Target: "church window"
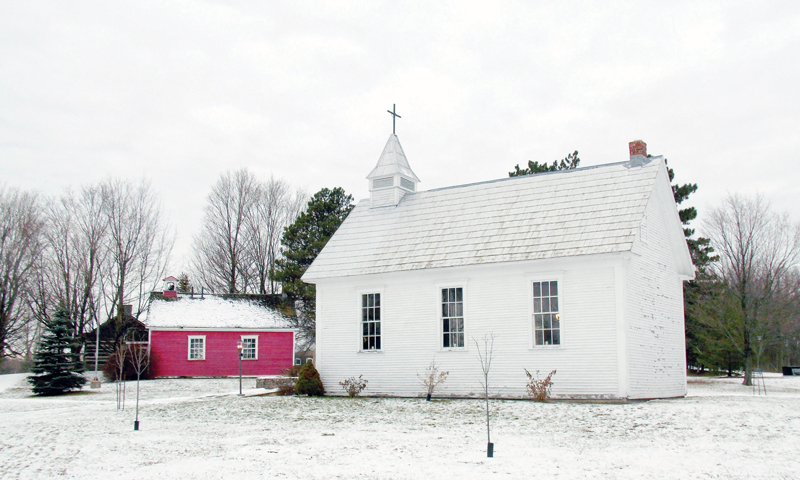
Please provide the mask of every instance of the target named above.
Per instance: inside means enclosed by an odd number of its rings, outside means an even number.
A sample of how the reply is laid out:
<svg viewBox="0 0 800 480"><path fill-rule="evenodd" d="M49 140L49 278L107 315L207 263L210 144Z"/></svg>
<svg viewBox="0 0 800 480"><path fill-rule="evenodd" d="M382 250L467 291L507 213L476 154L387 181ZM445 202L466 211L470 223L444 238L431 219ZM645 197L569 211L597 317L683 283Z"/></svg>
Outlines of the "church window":
<svg viewBox="0 0 800 480"><path fill-rule="evenodd" d="M241 336L242 346L242 360L257 360L257 344L258 336Z"/></svg>
<svg viewBox="0 0 800 480"><path fill-rule="evenodd" d="M362 294L362 350L381 350L381 314L380 293Z"/></svg>
<svg viewBox="0 0 800 480"><path fill-rule="evenodd" d="M443 348L464 348L464 326L463 303L463 289L459 287L457 288L445 288L441 289L442 302L441 303L441 314L443 341Z"/></svg>
<svg viewBox="0 0 800 480"><path fill-rule="evenodd" d="M205 336L188 336L188 360L205 360Z"/></svg>
<svg viewBox="0 0 800 480"><path fill-rule="evenodd" d="M533 299L534 341L535 345L560 345L560 321L558 291L558 281L545 281L543 282L533 282Z"/></svg>

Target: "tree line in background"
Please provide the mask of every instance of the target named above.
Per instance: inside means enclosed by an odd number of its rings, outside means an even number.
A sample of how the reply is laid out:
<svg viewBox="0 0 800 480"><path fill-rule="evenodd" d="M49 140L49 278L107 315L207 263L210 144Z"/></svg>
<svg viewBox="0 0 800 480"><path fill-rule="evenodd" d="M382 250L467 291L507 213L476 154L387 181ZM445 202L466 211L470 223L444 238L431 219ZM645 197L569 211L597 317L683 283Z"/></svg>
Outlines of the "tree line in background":
<svg viewBox="0 0 800 480"><path fill-rule="evenodd" d="M672 190L688 246L696 271L696 278L684 283L684 301L687 363L690 369L700 372L707 371L744 372L744 383L750 386L753 369L759 367L778 369L781 365L800 364L800 242L800 223L790 221L788 214L776 214L760 194L752 198L730 193L717 207L713 208L704 223L704 231L710 237L695 237L695 230L688 225L698 216L695 207L679 208L698 188L697 184L672 184ZM551 164L528 161L528 168L522 169L517 164L509 176L518 176L578 168L580 160L577 151ZM670 183L674 181L674 170L667 166Z"/></svg>
<svg viewBox="0 0 800 480"><path fill-rule="evenodd" d="M4 186L0 187L0 360L11 355L30 359L43 329L55 328L54 313L60 311L68 317L73 353L79 354L85 342L82 336L105 320L120 315L123 303L131 305L135 317L146 309L150 291L164 274L174 242L174 236L164 219L158 198L148 182L135 183L116 179L83 186L77 191L68 190L59 196L47 197Z"/></svg>
<svg viewBox="0 0 800 480"><path fill-rule="evenodd" d="M315 286L301 282L300 278L353 208L353 196L345 194L342 188L324 188L310 197L302 189L292 190L285 181L271 177L264 181L257 179L247 168L223 173L215 184L207 198L203 225L194 240L191 272L196 281L214 293L237 294L284 294L291 309L286 314L291 326L299 330L298 346L301 350L313 347L315 338ZM179 290L186 291L190 282L184 274L179 279Z"/></svg>

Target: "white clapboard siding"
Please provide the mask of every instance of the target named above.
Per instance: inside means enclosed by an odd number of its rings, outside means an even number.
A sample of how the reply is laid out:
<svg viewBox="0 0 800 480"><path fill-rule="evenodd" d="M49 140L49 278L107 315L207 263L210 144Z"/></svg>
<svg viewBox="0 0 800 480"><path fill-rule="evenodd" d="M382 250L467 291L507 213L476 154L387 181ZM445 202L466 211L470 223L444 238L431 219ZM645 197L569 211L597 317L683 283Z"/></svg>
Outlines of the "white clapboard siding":
<svg viewBox="0 0 800 480"><path fill-rule="evenodd" d="M684 321L682 279L676 274L677 266L670 241L668 217L665 213L666 208L675 208L664 197L672 193L664 191L669 187L663 172L648 202L643 222L633 248L634 255L629 265L628 282L628 329L626 333L628 346L628 360L630 376L629 398L658 398L682 396L686 394Z"/></svg>
<svg viewBox="0 0 800 480"><path fill-rule="evenodd" d="M524 397L526 384L525 368L542 376L556 368L554 395L587 398L618 398L615 315L614 267L621 259L596 258L592 259L529 262L499 266L480 266L424 270L387 275L372 275L337 279L318 283L317 362L326 390L332 394L343 394L338 383L348 377L362 375L369 381L367 395L419 396L423 393L418 377L434 357L441 369L450 372L442 395L475 396L480 393L480 369L474 339L481 340L485 334L495 333L495 356L491 372L494 394L506 397ZM532 340L531 285L534 280L559 280L562 326L562 346L534 347ZM440 288L459 287L464 289L466 347L462 350L440 349ZM382 352L360 352L360 302L362 293L381 293L382 311Z"/></svg>

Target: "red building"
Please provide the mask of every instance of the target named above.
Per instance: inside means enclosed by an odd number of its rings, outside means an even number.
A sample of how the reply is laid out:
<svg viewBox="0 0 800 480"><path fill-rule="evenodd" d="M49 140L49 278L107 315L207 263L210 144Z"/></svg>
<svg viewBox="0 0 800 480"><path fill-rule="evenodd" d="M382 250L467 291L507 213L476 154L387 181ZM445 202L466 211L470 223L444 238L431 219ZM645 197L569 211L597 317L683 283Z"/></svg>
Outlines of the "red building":
<svg viewBox="0 0 800 480"><path fill-rule="evenodd" d="M197 376L234 376L239 374L239 345L241 341L242 363L242 374L248 376L278 375L283 370L291 367L294 362L295 330L288 327L284 317L276 311L245 300L229 300L214 296L193 297L181 295L174 299L164 300L153 299L143 322L149 330L151 372L154 377Z"/></svg>

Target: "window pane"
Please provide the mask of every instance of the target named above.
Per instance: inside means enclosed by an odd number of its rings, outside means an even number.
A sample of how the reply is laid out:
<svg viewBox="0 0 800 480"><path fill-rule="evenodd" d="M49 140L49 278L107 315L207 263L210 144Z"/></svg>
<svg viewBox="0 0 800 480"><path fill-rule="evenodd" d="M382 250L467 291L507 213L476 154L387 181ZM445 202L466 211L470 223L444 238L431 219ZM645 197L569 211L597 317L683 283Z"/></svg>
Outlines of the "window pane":
<svg viewBox="0 0 800 480"><path fill-rule="evenodd" d="M536 329L540 329L543 328L543 315L539 314L537 314L533 317L535 317L535 327Z"/></svg>
<svg viewBox="0 0 800 480"><path fill-rule="evenodd" d="M450 325L449 319L443 319L443 331L445 332L449 332L450 330L449 324Z"/></svg>
<svg viewBox="0 0 800 480"><path fill-rule="evenodd" d="M375 344L375 337L368 337L369 343L369 349L370 349L374 348Z"/></svg>
<svg viewBox="0 0 800 480"><path fill-rule="evenodd" d="M443 289L441 290L442 298L442 302L444 303L448 301L448 293L447 289Z"/></svg>
<svg viewBox="0 0 800 480"><path fill-rule="evenodd" d="M363 328L363 332L362 334L366 336L367 334L368 336L368 324L366 323L364 323L362 324Z"/></svg>
<svg viewBox="0 0 800 480"><path fill-rule="evenodd" d="M538 282L534 282L533 287L534 293L534 297L540 297L541 295L540 283Z"/></svg>
<svg viewBox="0 0 800 480"><path fill-rule="evenodd" d="M456 291L456 301L461 302L463 301L463 292L462 288L457 288Z"/></svg>
<svg viewBox="0 0 800 480"><path fill-rule="evenodd" d="M536 345L543 345L543 332L542 330L538 330L535 332L535 336L536 340L535 341Z"/></svg>
<svg viewBox="0 0 800 480"><path fill-rule="evenodd" d="M376 335L380 336L381 332L381 324L382 323L378 322L374 325L376 325Z"/></svg>
<svg viewBox="0 0 800 480"><path fill-rule="evenodd" d="M557 329L560 328L560 323L558 319L557 320L557 315L553 315L552 320L552 327L553 329Z"/></svg>
<svg viewBox="0 0 800 480"><path fill-rule="evenodd" d="M366 309L367 315L367 320L374 320L374 309L372 308L368 308Z"/></svg>
<svg viewBox="0 0 800 480"><path fill-rule="evenodd" d="M376 307L379 307L381 305L380 300L380 294L375 294L375 301L374 303Z"/></svg>
<svg viewBox="0 0 800 480"><path fill-rule="evenodd" d="M460 317L463 317L463 303L458 303L456 306L456 315Z"/></svg>
<svg viewBox="0 0 800 480"><path fill-rule="evenodd" d="M367 307L367 295L362 295L362 307Z"/></svg>
<svg viewBox="0 0 800 480"><path fill-rule="evenodd" d="M448 315L448 307L447 303L443 303L442 306L442 317L447 317Z"/></svg>
<svg viewBox="0 0 800 480"><path fill-rule="evenodd" d="M542 296L549 296L549 282L542 282Z"/></svg>
<svg viewBox="0 0 800 480"><path fill-rule="evenodd" d="M543 298L541 299L542 305L542 312L550 312L550 307L549 298Z"/></svg>
<svg viewBox="0 0 800 480"><path fill-rule="evenodd" d="M368 345L368 337L364 336L366 337L363 337L363 344L362 349L366 350L369 348Z"/></svg>
<svg viewBox="0 0 800 480"><path fill-rule="evenodd" d="M554 296L558 295L558 292L557 281L551 281L550 284L550 295L553 296Z"/></svg>
<svg viewBox="0 0 800 480"><path fill-rule="evenodd" d="M534 313L539 313L542 311L541 298L534 298Z"/></svg>
<svg viewBox="0 0 800 480"><path fill-rule="evenodd" d="M460 317L457 321L457 327L456 327L458 332L463 332L464 328L463 323L463 319L461 318Z"/></svg>
<svg viewBox="0 0 800 480"><path fill-rule="evenodd" d="M445 333L443 336L443 347L445 348L449 348L450 346L450 337L448 333Z"/></svg>
<svg viewBox="0 0 800 480"><path fill-rule="evenodd" d="M551 331L552 330L544 330L544 344L546 345L550 345L552 344Z"/></svg>
<svg viewBox="0 0 800 480"><path fill-rule="evenodd" d="M368 297L368 301L367 306L370 307L374 306L374 296L371 294L370 294L366 297Z"/></svg>
<svg viewBox="0 0 800 480"><path fill-rule="evenodd" d="M464 337L463 333L459 333L461 334L458 334L458 342L457 346L459 347L463 347L464 345Z"/></svg>
<svg viewBox="0 0 800 480"><path fill-rule="evenodd" d="M557 330L553 330L552 334L553 344L554 345L560 345L560 332Z"/></svg>
<svg viewBox="0 0 800 480"><path fill-rule="evenodd" d="M550 300L550 307L552 312L558 312L558 298L556 297L551 297Z"/></svg>
<svg viewBox="0 0 800 480"><path fill-rule="evenodd" d="M548 329L552 328L551 325L551 316L548 314L544 314L543 317L544 323L543 328Z"/></svg>
<svg viewBox="0 0 800 480"><path fill-rule="evenodd" d="M377 337L375 340L375 348L377 349L381 349L381 337Z"/></svg>
<svg viewBox="0 0 800 480"><path fill-rule="evenodd" d="M381 319L381 315L380 314L381 310L379 307L374 309L375 311L374 318L375 320L379 320Z"/></svg>

